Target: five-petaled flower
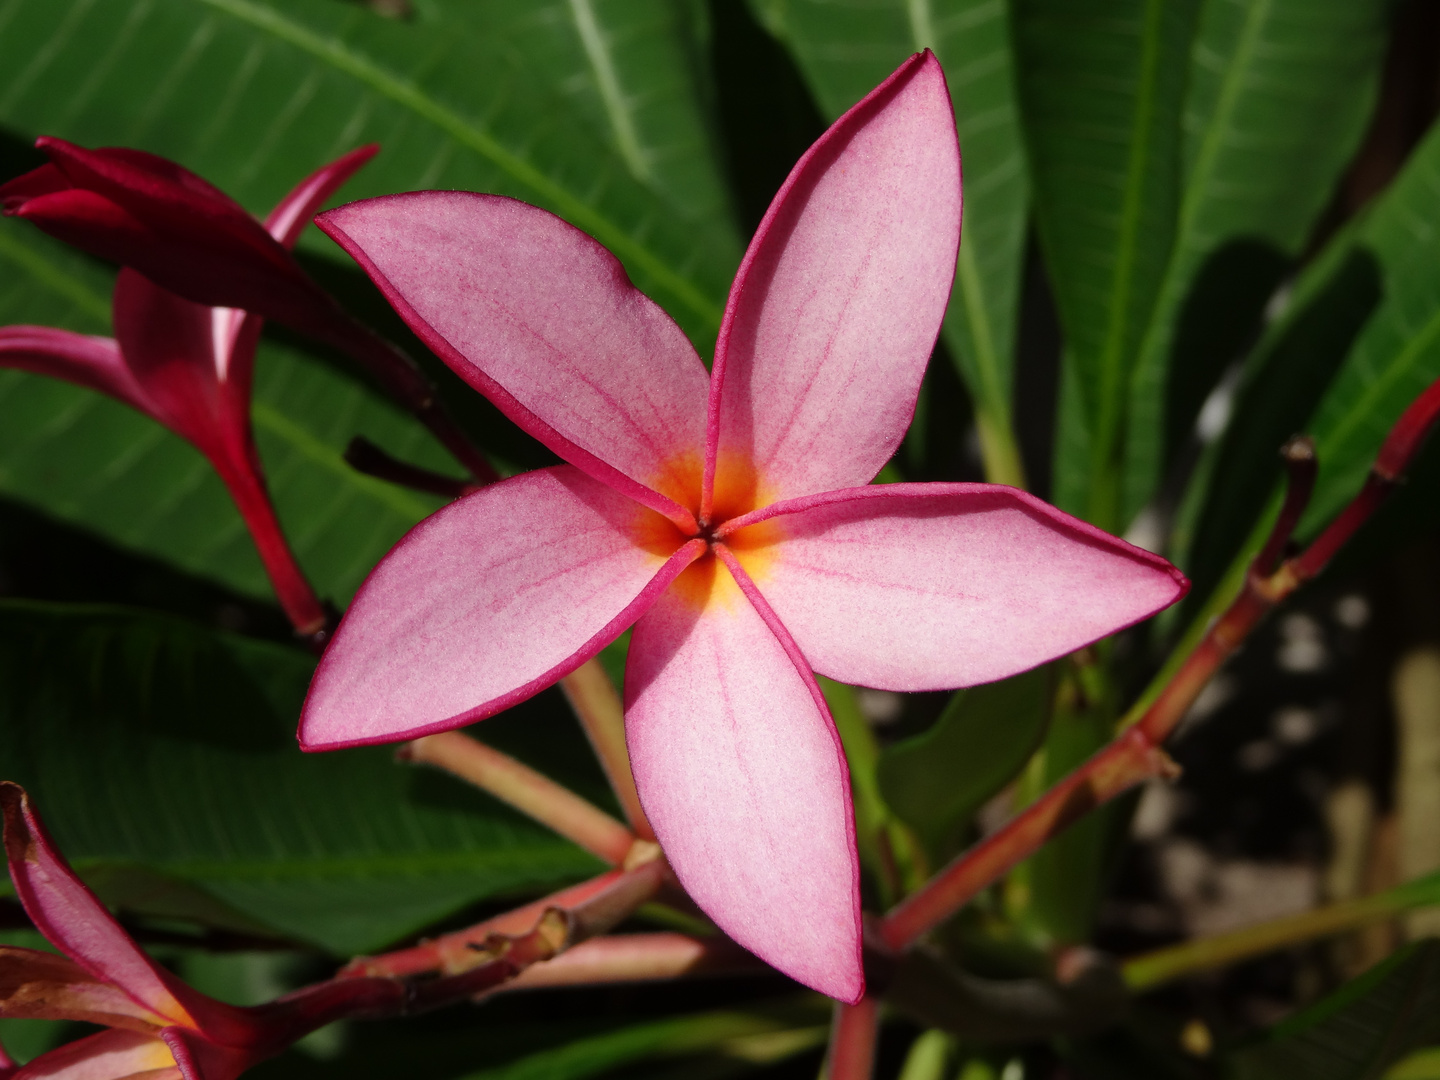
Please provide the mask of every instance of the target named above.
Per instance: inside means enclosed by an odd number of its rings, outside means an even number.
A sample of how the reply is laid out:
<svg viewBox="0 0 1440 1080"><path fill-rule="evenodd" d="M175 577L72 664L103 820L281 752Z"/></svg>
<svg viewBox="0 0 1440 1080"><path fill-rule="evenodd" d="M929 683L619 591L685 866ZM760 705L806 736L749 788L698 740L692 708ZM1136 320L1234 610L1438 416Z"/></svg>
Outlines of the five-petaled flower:
<svg viewBox="0 0 1440 1080"><path fill-rule="evenodd" d="M35 925L64 955L0 945L0 1017L77 1020L108 1028L43 1054L11 1074L11 1080L38 1080L42 1078L183 1080L230 1080L254 1063L276 1053L318 1023L300 1024L282 1008L270 1016L218 1002L182 983L143 952L59 855L21 788L0 782L0 805L4 819L4 843L10 874L19 899Z"/></svg>
<svg viewBox="0 0 1440 1080"><path fill-rule="evenodd" d="M0 364L57 377L106 393L146 414L191 442L208 458L227 487L250 530L282 606L298 630L311 635L325 626L327 615L293 559L269 501L253 439L250 415L252 372L264 316L230 307L203 306L164 288L128 265L118 274L113 299L114 339L37 326L0 326ZM149 164L175 185L222 207L224 220L238 213L249 225L229 230L247 236L254 230L285 257L319 206L377 151L374 145L357 149L306 177L273 211L262 226L222 194L175 164L133 151L84 151L51 141L82 162L116 156L126 165ZM88 191L67 189L21 202L13 188L55 186L53 164L0 188L0 195L49 221L78 200L83 209L99 199ZM136 247L178 279L197 260L176 256L161 243ZM211 260L223 266L228 253L222 251Z"/></svg>
<svg viewBox="0 0 1440 1080"><path fill-rule="evenodd" d="M569 463L509 479L458 501L417 526L371 573L321 662L301 722L307 749L376 742L451 728L494 714L557 680L634 623L625 683L627 737L642 804L681 883L727 933L782 971L843 1001L863 994L859 884L846 759L811 670L846 682L905 691L956 687L1007 677L1139 621L1180 597L1187 583L1171 565L1010 488L965 483L870 486L907 429L954 277L961 212L960 164L951 104L938 62L928 52L914 57L838 121L800 160L772 203L740 267L724 314L710 376L678 326L630 283L619 263L597 243L548 213L501 196L429 191L365 201L322 214L317 223L359 261L414 330L462 377Z"/></svg>

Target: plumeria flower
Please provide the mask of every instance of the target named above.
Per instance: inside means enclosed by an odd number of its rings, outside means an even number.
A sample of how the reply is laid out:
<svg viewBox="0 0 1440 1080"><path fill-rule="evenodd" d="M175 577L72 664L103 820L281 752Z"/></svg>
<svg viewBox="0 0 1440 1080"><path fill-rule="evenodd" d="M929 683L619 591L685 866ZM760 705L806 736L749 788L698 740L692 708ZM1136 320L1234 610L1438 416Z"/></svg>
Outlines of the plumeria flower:
<svg viewBox="0 0 1440 1080"><path fill-rule="evenodd" d="M711 376L677 325L631 284L618 261L592 239L547 212L506 198L458 192L419 192L348 204L316 221L361 264L419 336L460 375L569 464L524 474L461 499L419 524L370 574L321 662L302 716L300 739L308 750L371 743L453 728L492 715L552 684L633 624L625 683L627 739L643 807L681 883L724 931L783 972L842 1001L863 994L859 876L846 758L812 671L850 683L908 692L957 687L1008 677L1143 619L1181 596L1187 584L1171 565L1012 489L981 484L869 484L903 439L951 289L961 221L960 165L952 108L939 64L929 52L915 56L837 122L800 160L772 203L740 266L722 322Z"/></svg>
<svg viewBox="0 0 1440 1080"><path fill-rule="evenodd" d="M272 1056L310 1028L272 1008L273 1015L223 1004L195 991L154 962L135 943L59 855L21 788L0 782L0 804L4 817L4 842L10 875L20 901L37 928L63 955L0 945L0 1017L82 1021L107 1028L44 1054L12 1073L10 1080L118 1080L130 1077L162 1080L231 1080L257 1061Z"/></svg>
<svg viewBox="0 0 1440 1080"><path fill-rule="evenodd" d="M227 487L251 533L285 612L301 633L314 634L326 626L326 613L299 569L281 531L266 490L250 424L251 376L264 317L233 308L207 306L184 299L127 266L118 274L113 299L114 339L37 326L0 326L0 364L64 379L110 395L146 414L191 442L208 458ZM292 248L318 207L379 149L372 145L358 149L314 172L281 201L263 225L239 211L282 254ZM169 166L174 175L213 192L203 181L161 159L139 156ZM69 191L33 199L27 206L44 205L47 200L88 194ZM126 161L138 151L105 151ZM26 178L0 189L2 195ZM29 178L55 168L47 165Z"/></svg>

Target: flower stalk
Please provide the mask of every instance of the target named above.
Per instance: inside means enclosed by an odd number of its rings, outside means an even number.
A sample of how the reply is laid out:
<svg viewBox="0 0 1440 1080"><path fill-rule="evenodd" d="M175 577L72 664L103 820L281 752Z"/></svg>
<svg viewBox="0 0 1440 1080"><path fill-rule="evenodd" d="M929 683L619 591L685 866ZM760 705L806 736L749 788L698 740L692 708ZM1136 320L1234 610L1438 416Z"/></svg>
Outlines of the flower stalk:
<svg viewBox="0 0 1440 1080"><path fill-rule="evenodd" d="M439 768L471 783L495 796L614 866L633 865L634 860L656 849L653 843L641 839L604 811L537 771L463 733L452 731L426 736L404 745L396 754L400 759Z"/></svg>
<svg viewBox="0 0 1440 1080"><path fill-rule="evenodd" d="M407 488L455 499L479 489L483 484L457 479L400 461L363 436L355 436L349 443L343 455L346 462L358 472Z"/></svg>
<svg viewBox="0 0 1440 1080"><path fill-rule="evenodd" d="M631 767L625 739L623 704L608 674L598 659L591 659L560 680L560 685L578 718L633 832L642 839L654 841L654 834L641 806Z"/></svg>
<svg viewBox="0 0 1440 1080"><path fill-rule="evenodd" d="M836 1002L825 1068L825 1080L869 1080L873 1074L879 1019L878 1001L874 996L867 994L854 1005Z"/></svg>

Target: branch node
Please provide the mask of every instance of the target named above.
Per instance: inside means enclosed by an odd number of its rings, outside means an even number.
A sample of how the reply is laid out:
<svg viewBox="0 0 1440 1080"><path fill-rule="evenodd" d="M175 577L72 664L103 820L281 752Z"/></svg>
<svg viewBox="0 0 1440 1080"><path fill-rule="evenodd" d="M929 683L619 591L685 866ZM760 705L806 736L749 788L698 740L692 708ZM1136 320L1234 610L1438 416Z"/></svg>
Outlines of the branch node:
<svg viewBox="0 0 1440 1080"><path fill-rule="evenodd" d="M1270 534L1252 566L1252 572L1266 578L1275 571L1308 504L1314 487L1318 465L1314 441L1309 435L1297 435L1288 440L1279 452L1287 472L1287 487L1283 505Z"/></svg>

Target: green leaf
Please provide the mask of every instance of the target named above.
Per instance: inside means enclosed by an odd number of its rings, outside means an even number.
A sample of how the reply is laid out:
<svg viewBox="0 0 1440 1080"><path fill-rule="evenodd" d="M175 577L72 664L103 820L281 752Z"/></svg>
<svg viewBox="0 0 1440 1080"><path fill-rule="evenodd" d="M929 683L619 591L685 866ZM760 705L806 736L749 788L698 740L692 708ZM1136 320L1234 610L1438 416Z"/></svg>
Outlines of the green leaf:
<svg viewBox="0 0 1440 1080"><path fill-rule="evenodd" d="M1238 1080L1279 1080L1305 1076L1306 1080L1368 1080L1384 1076L1387 1068L1410 1050L1440 1039L1440 943L1428 940L1392 956L1324 1000L1277 1026L1263 1043L1234 1055L1234 1074Z"/></svg>
<svg viewBox="0 0 1440 1080"><path fill-rule="evenodd" d="M1030 157L1038 228L1065 336L1064 365L1074 371L1064 389L1079 401L1061 407L1061 416L1084 427L1084 436L1061 434L1059 447L1084 438L1089 453L1080 461L1061 451L1056 455L1056 494L1059 504L1108 529L1120 526L1119 480L1130 378L1173 243L1182 163L1181 117L1199 0L1100 0L1080 5L1064 0L1016 0L1015 31L1019 94Z"/></svg>
<svg viewBox="0 0 1440 1080"><path fill-rule="evenodd" d="M664 196L681 215L715 224L731 215L709 89L706 20L699 5L655 0L568 0L562 3L518 4L510 0L433 0L421 11L422 20L506 43L525 57L526 70L540 73L551 92L583 124L602 134L605 142L633 178Z"/></svg>
<svg viewBox="0 0 1440 1080"><path fill-rule="evenodd" d="M880 791L891 810L920 834L931 853L944 858L960 844L976 810L1017 775L1042 741L1049 721L1051 681L1047 667L1001 681L957 692L930 730L886 748L879 759L878 776Z"/></svg>
<svg viewBox="0 0 1440 1080"><path fill-rule="evenodd" d="M1185 107L1182 188L1174 241L1133 374L1122 521L1128 521L1150 498L1211 385L1257 327L1260 313L1286 264L1297 256L1358 144L1373 107L1391 7L1385 0L1208 0L1200 16Z"/></svg>
<svg viewBox="0 0 1440 1080"><path fill-rule="evenodd" d="M498 36L485 30L488 21L525 17L489 7L467 20L396 22L334 0L160 0L134 5L48 0L13 0L0 44L0 124L28 134L51 133L89 144L128 144L172 157L199 172L253 209L267 208L320 161L372 139L385 151L346 188L346 199L421 188L454 188L504 193L548 208L590 233L620 257L640 287L656 297L708 353L739 250L731 222L714 193L668 175L671 198L658 198L607 145L607 133L567 106L563 85L577 73L574 58L552 48L552 34ZM684 132L668 120L631 123L642 156L670 151L656 139L662 129L684 154L697 146L693 116ZM660 92L669 76L622 81L618 53L608 53L620 107L635 106L638 95ZM603 54L626 28L595 9L595 48ZM568 4L527 5L527 17L577 27ZM333 244L312 233L301 244L336 258ZM687 95L672 93L667 113L680 116ZM593 65L581 73L595 82Z"/></svg>
<svg viewBox="0 0 1440 1080"><path fill-rule="evenodd" d="M879 742L859 707L854 688L817 675L845 752L850 776L855 817L857 846L862 864L877 880L882 906L888 907L924 880L923 855L917 850L918 840L896 817L883 796L877 770L881 755Z"/></svg>
<svg viewBox="0 0 1440 1080"><path fill-rule="evenodd" d="M1237 567L1257 550L1278 500L1278 445L1297 429L1315 437L1320 468L1310 505L1297 534L1310 538L1358 492L1386 433L1407 405L1440 374L1440 237L1432 213L1440 181L1440 129L1435 130L1417 147L1398 178L1361 217L1339 234L1297 281L1287 311L1248 359L1245 382L1231 427L1212 453L1215 460L1197 474L1186 497L1188 526L1177 554L1197 570L1197 586L1215 583L1228 563L1227 579L1237 583Z"/></svg>
<svg viewBox="0 0 1440 1080"><path fill-rule="evenodd" d="M1014 92L1008 0L886 0L861 6L816 0L773 0L759 6L766 25L790 47L822 108L831 121L863 97L914 52L930 47L944 66L954 106L964 165L964 227L955 283L943 336L976 404L987 473L991 481L1024 485L1011 422L1015 333L1026 224L1027 184Z"/></svg>
<svg viewBox="0 0 1440 1080"><path fill-rule="evenodd" d="M27 786L62 850L105 897L144 913L276 933L344 954L380 947L484 898L537 892L601 869L595 859L481 793L439 773L397 765L384 746L305 756L292 734L315 661L297 650L204 630L186 622L117 609L12 602L0 604L0 754L8 778ZM485 723L484 738L603 802L603 784L570 717L539 700Z"/></svg>

